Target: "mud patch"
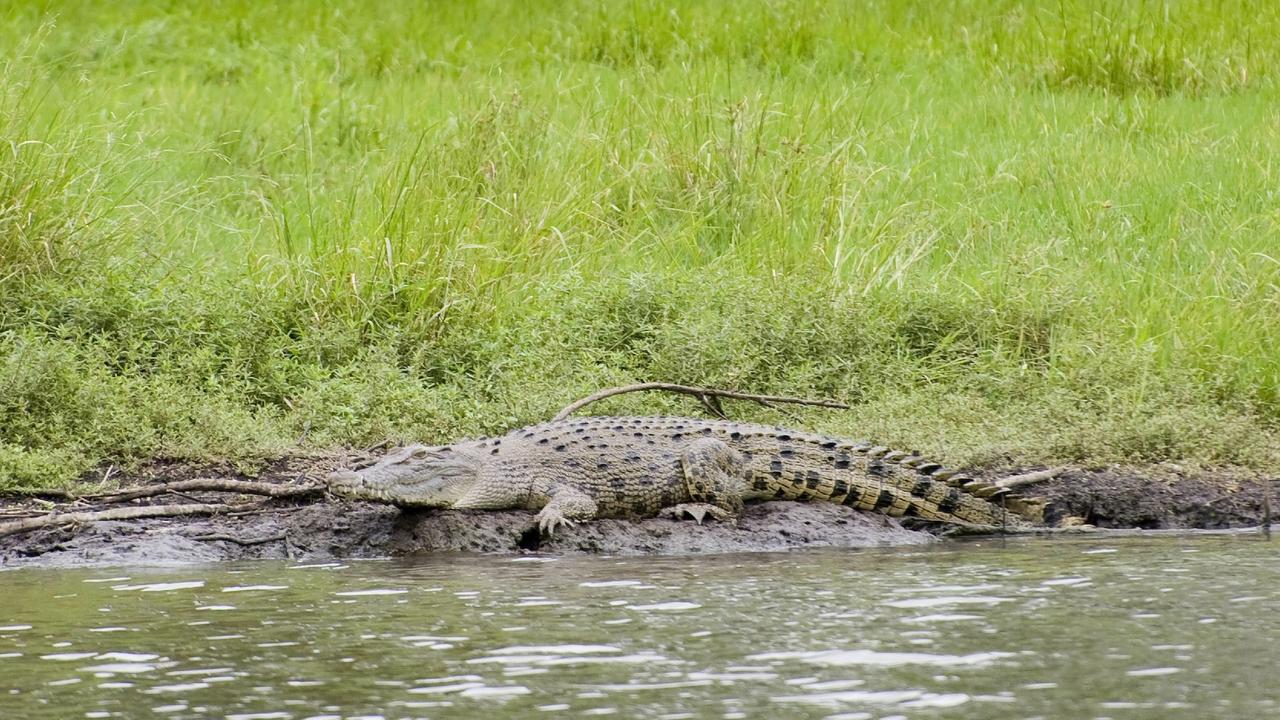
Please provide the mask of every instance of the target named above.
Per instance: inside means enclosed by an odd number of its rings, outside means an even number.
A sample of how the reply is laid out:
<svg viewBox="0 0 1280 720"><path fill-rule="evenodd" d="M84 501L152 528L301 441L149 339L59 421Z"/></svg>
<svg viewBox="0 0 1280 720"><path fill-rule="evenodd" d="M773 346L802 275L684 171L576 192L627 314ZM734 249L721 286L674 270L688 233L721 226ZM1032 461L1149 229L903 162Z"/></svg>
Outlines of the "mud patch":
<svg viewBox="0 0 1280 720"><path fill-rule="evenodd" d="M6 567L210 562L256 558L311 560L384 557L428 552L543 553L566 554L685 554L784 550L806 547L865 547L920 544L935 541L929 534L905 529L895 521L834 505L776 502L749 506L737 525L652 518L633 521L610 519L559 529L553 537L539 537L532 513L515 511L485 512L440 511L403 513L393 507L364 503L318 503L260 513L254 516L159 519L95 523L86 527L50 529L0 540L0 559Z"/></svg>
<svg viewBox="0 0 1280 720"><path fill-rule="evenodd" d="M905 528L895 520L827 503L770 502L749 505L737 525L652 518L636 520L606 519L558 530L553 538L539 536L531 512L403 512L391 506L321 499L304 501L272 500L243 515L147 519L48 529L0 538L0 565L7 567L211 562L259 558L309 560L382 557L430 552L593 554L685 554L788 550L809 547L866 547L936 542L932 534ZM1193 477L1159 466L1142 470L1116 468L1072 471L1028 490L1051 501L1051 519L1075 515L1098 527L1155 529L1236 528L1259 524L1264 514L1264 499L1277 491L1275 480L1223 473ZM299 460L294 458L254 479L287 484L321 475L340 460ZM138 485L214 474L207 469L168 467L156 475L128 479L127 484ZM0 511L37 510L38 502L29 498L0 500ZM220 501L216 496L196 494L192 501Z"/></svg>
<svg viewBox="0 0 1280 720"><path fill-rule="evenodd" d="M1189 475L1164 467L1137 470L1118 468L1091 470L1073 470L1033 488L1028 492L1048 498L1051 508L1050 521L1065 516L1081 517L1087 523L1103 528L1146 529L1225 529L1257 525L1264 519L1266 503L1270 503L1275 513L1276 494L1280 489L1275 478L1252 477L1230 471L1204 475Z"/></svg>

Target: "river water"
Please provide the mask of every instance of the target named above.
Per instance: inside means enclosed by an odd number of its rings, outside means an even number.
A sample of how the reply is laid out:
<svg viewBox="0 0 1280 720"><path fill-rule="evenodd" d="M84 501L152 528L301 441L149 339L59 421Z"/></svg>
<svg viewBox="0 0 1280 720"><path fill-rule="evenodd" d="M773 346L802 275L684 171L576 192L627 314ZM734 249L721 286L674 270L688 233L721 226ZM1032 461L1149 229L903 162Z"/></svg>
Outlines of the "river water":
<svg viewBox="0 0 1280 720"><path fill-rule="evenodd" d="M0 572L0 718L216 718L249 719L463 717L823 718L1280 718L1280 546L1256 537L1182 537L985 540L911 549L657 558L450 556L324 564L265 562L230 565Z"/></svg>

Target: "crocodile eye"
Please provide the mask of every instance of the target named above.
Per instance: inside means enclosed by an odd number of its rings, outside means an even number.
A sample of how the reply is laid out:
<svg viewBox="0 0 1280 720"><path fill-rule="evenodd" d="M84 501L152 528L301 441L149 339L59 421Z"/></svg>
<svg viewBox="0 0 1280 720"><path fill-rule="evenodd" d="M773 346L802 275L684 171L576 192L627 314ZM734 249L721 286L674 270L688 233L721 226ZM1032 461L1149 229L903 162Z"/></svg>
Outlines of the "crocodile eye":
<svg viewBox="0 0 1280 720"><path fill-rule="evenodd" d="M421 458L427 456L429 452L428 448L424 447L418 447L413 450L410 454L410 458Z"/></svg>

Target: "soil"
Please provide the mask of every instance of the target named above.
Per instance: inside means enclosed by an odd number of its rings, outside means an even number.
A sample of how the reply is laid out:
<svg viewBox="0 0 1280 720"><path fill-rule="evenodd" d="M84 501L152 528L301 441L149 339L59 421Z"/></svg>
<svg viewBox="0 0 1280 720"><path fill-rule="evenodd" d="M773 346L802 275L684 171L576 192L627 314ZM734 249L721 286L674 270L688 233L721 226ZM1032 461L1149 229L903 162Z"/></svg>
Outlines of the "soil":
<svg viewBox="0 0 1280 720"><path fill-rule="evenodd" d="M562 554L687 554L785 550L819 546L856 548L938 542L937 528L908 529L896 520L827 503L769 502L749 505L737 524L656 518L632 520L606 519L558 530L552 538L540 537L530 512L402 511L389 505L314 498L247 501L245 513L97 522L82 526L49 528L0 537L1 567L189 563L261 558L311 560L381 557L427 552L545 553ZM1171 465L1143 468L1073 469L1026 492L1050 500L1049 520L1074 517L1101 528L1152 529L1219 529L1254 526L1269 517L1267 497L1279 489L1275 480L1226 471L1190 475ZM253 479L260 482L303 483L344 463L336 457L282 459ZM169 465L120 478L121 486L138 486L196 477L243 478L229 468ZM49 501L26 497L0 499L0 523L21 513L47 509ZM138 500L131 504L170 504L188 501L229 502L227 494L196 492ZM64 510L98 509L88 499L72 503L64 498L57 504ZM1004 471L986 475L1005 476L1021 471Z"/></svg>

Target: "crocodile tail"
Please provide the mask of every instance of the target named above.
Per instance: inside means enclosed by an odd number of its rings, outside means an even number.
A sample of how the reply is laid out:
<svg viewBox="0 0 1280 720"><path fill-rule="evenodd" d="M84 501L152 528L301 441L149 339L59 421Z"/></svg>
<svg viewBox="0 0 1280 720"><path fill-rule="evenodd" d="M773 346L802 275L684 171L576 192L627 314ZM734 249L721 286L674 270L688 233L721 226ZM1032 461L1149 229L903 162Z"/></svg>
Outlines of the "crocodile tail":
<svg viewBox="0 0 1280 720"><path fill-rule="evenodd" d="M899 517L914 517L941 522L1000 527L1042 524L1044 503L1032 498L1015 497L1008 489L927 460L921 456L867 443L846 443L833 438L817 437L805 449L783 448L791 453L756 453L754 460L752 496L761 498L822 500Z"/></svg>
<svg viewBox="0 0 1280 720"><path fill-rule="evenodd" d="M1013 493L1010 488L928 460L917 454L885 450L877 447L869 449L867 453L873 464L880 463L882 471L891 468L907 472L888 472L896 486L909 489L913 495L929 498L925 504L934 503L945 509L959 505L967 505L966 514L982 515L981 506L960 500L967 495L1014 515L1017 522L1037 524L1045 524L1047 503L1044 498ZM921 484L921 480L948 488L945 493ZM958 491L963 494L957 497L952 491Z"/></svg>
<svg viewBox="0 0 1280 720"><path fill-rule="evenodd" d="M860 473L829 476L813 473L799 476L783 472L763 479L758 489L767 491L769 496L780 499L820 500L837 503L860 510L875 512L895 517L908 517L947 523L998 528L1011 526L1024 527L1033 519L1007 510L1004 506L966 493L959 489L924 478L918 478L908 486L889 478Z"/></svg>

